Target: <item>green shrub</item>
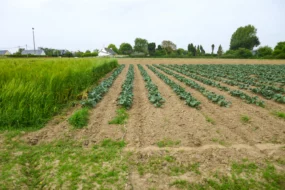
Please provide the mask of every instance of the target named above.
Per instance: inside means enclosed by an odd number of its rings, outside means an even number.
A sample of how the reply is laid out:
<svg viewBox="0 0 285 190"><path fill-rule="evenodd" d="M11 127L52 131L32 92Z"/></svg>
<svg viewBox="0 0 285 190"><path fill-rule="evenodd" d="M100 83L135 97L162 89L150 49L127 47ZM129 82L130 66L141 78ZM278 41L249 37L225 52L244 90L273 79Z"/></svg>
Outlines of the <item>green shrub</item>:
<svg viewBox="0 0 285 190"><path fill-rule="evenodd" d="M89 117L89 113L87 108L83 108L77 111L70 117L68 121L69 121L69 124L73 126L75 128L84 128L82 127L87 126Z"/></svg>
<svg viewBox="0 0 285 190"><path fill-rule="evenodd" d="M265 47L259 47L257 51L258 56L260 57L264 57L272 55L273 50L272 49L272 48L268 46L263 46Z"/></svg>

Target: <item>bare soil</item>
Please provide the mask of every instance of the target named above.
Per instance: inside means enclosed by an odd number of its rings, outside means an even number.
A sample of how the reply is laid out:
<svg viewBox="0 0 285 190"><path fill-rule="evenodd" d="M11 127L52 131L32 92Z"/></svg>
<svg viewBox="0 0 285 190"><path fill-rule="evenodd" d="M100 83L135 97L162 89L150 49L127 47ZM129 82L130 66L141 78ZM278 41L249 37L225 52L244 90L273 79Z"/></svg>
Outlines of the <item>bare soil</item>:
<svg viewBox="0 0 285 190"><path fill-rule="evenodd" d="M168 86L143 64L210 64L283 64L283 60L242 60L210 59L118 59L120 64L126 64L127 66L115 81L113 85L100 103L90 111L90 118L88 126L83 129L75 130L68 124L67 119L77 108L72 109L60 120L54 120L50 122L41 130L24 135L23 139L32 145L57 139L72 139L82 142L83 147L90 147L106 138L117 140L125 140L127 144L125 151L133 151L132 157L134 165L129 172L129 185L134 189L146 189L154 187L158 189L170 189L169 183L176 179L184 179L190 182L202 181L217 171L226 174L230 173L230 163L246 159L260 164L268 160L275 162L285 157L285 120L277 118L271 114L270 110L284 108L284 105L272 103L269 110L245 103L241 100L217 89L197 82L209 90L222 95L232 102L232 106L228 108L221 107L211 102L199 92L167 75L171 79L182 86L201 102L201 109L196 109L186 106L183 101L179 99L169 86ZM134 94L133 107L128 111L129 117L126 125L113 125L107 124L116 114L117 105L116 101L121 90L121 86L125 79L129 64L142 64L166 101L161 108L156 108L149 102L144 81L136 65L135 66ZM179 163L200 163L199 170L201 174L197 175L192 172L177 176L148 173L143 175L139 174L136 164L143 163L148 159L154 157L162 157L168 155L174 156ZM158 148L157 143L161 141L177 142L173 146ZM251 117L250 122L244 124L241 120L242 114ZM211 118L215 123L208 122L206 118ZM284 165L278 169L285 171Z"/></svg>

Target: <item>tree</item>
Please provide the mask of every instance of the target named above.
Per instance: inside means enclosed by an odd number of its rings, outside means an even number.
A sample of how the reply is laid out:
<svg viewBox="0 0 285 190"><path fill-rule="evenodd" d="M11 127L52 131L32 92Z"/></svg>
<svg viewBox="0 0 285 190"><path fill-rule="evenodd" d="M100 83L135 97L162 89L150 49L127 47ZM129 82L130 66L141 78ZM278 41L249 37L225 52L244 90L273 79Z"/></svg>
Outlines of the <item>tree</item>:
<svg viewBox="0 0 285 190"><path fill-rule="evenodd" d="M142 52L146 54L148 54L148 41L145 39L140 38L136 38L135 41L134 50L138 52Z"/></svg>
<svg viewBox="0 0 285 190"><path fill-rule="evenodd" d="M276 58L283 59L285 59L285 40L284 42L280 42L275 46L273 54Z"/></svg>
<svg viewBox="0 0 285 190"><path fill-rule="evenodd" d="M251 50L244 48L238 48L240 49L236 50L236 56L239 58L248 58L252 57L252 53Z"/></svg>
<svg viewBox="0 0 285 190"><path fill-rule="evenodd" d="M193 43L189 44L188 45L188 52L192 53L190 54L194 56L195 56L196 52L196 50L193 44Z"/></svg>
<svg viewBox="0 0 285 190"><path fill-rule="evenodd" d="M154 55L155 53L156 45L153 41L152 43L149 43L148 46L148 50L150 55Z"/></svg>
<svg viewBox="0 0 285 190"><path fill-rule="evenodd" d="M176 53L177 51L177 55L184 55L188 53L182 48L178 48L180 49L177 49Z"/></svg>
<svg viewBox="0 0 285 190"><path fill-rule="evenodd" d="M162 50L162 46L160 45L158 45L157 50Z"/></svg>
<svg viewBox="0 0 285 190"><path fill-rule="evenodd" d="M212 50L212 54L213 54L215 46L213 43L211 46Z"/></svg>
<svg viewBox="0 0 285 190"><path fill-rule="evenodd" d="M23 48L19 48L17 52L16 51L15 55L21 55L22 53L25 49Z"/></svg>
<svg viewBox="0 0 285 190"><path fill-rule="evenodd" d="M203 56L205 54L205 50L204 50L202 45L200 45L200 51Z"/></svg>
<svg viewBox="0 0 285 190"><path fill-rule="evenodd" d="M108 48L113 50L114 52L118 54L118 50L116 46L114 44L110 44L109 43Z"/></svg>
<svg viewBox="0 0 285 190"><path fill-rule="evenodd" d="M219 57L222 56L223 52L222 46L220 45L219 45L217 53ZM213 55L213 52L212 53Z"/></svg>
<svg viewBox="0 0 285 190"><path fill-rule="evenodd" d="M200 46L198 45L196 49L196 56L199 56L201 54L200 50Z"/></svg>
<svg viewBox="0 0 285 190"><path fill-rule="evenodd" d="M119 52L125 55L127 55L131 54L133 50L132 46L128 43L123 43L120 45Z"/></svg>
<svg viewBox="0 0 285 190"><path fill-rule="evenodd" d="M165 40L163 41L162 42L161 47L166 50L168 54L170 54L174 51L176 50L176 44L174 44L174 43L170 41Z"/></svg>
<svg viewBox="0 0 285 190"><path fill-rule="evenodd" d="M230 47L231 50L236 50L240 48L245 48L251 50L256 46L260 45L260 42L258 37L256 36L257 30L253 25L248 25L244 27L239 27L233 34L231 38Z"/></svg>
<svg viewBox="0 0 285 190"><path fill-rule="evenodd" d="M259 57L263 57L272 55L273 50L272 49L271 47L267 46L262 46L264 47L259 47L257 50L257 54Z"/></svg>

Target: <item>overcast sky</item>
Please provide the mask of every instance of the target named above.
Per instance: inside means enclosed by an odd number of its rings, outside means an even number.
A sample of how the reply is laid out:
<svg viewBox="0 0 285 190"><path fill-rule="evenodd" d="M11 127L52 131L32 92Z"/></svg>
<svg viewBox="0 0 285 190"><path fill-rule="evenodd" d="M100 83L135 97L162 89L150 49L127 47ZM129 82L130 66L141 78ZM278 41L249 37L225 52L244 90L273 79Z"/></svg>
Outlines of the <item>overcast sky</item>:
<svg viewBox="0 0 285 190"><path fill-rule="evenodd" d="M63 49L67 49L72 51L81 50L81 51L99 49L113 42L117 47L123 42L127 42L133 45L136 37L146 38L149 42L154 42L158 45L164 40L170 40L177 44L177 47L187 49L188 43L201 44L207 52L211 52L211 44L215 44L217 51L217 47L220 43L225 51L228 49L232 33L239 27L251 24L257 28L257 34L260 40L262 46L267 45L274 47L278 41L285 41L285 0L167 0L0 0L0 15L1 19L0 40L0 49L8 49L11 51L16 51L12 47L28 45L28 49L33 48L32 33L32 27L35 27L36 47L46 47Z"/></svg>

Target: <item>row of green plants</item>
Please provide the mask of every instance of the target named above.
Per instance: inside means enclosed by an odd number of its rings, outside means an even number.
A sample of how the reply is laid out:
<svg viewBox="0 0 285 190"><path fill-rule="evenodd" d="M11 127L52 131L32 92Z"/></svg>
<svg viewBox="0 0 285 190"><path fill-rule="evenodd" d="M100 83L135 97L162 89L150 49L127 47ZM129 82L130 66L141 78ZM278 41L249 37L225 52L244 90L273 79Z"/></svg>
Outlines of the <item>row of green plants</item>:
<svg viewBox="0 0 285 190"><path fill-rule="evenodd" d="M13 127L26 127L30 126L39 127L49 120L53 116L59 113L60 110L70 104L72 100L76 100L84 90L85 90L93 84L98 82L101 78L118 66L117 60L112 59L43 59L0 59L0 128Z"/></svg>
<svg viewBox="0 0 285 190"><path fill-rule="evenodd" d="M226 100L224 96L216 94L216 93L209 91L205 88L199 85L199 84L192 80L186 78L169 70L165 68L160 65L155 65L155 67L170 75L174 77L178 80L184 83L188 86L189 86L194 89L198 90L201 94L210 100L210 101L219 105L222 107L229 107L231 104L231 102Z"/></svg>
<svg viewBox="0 0 285 190"><path fill-rule="evenodd" d="M230 65L230 68L229 65L184 65L184 68L188 68L188 71L199 75L219 81L223 82L232 86L237 86L241 89L249 90L264 97L269 100L271 99L275 101L280 103L284 103L285 99L284 85L284 77L282 78L285 74L285 66L281 65ZM262 74L266 72L270 73L270 77L268 74Z"/></svg>
<svg viewBox="0 0 285 190"><path fill-rule="evenodd" d="M139 69L142 76L145 82L145 86L148 91L148 98L151 103L155 105L155 107L161 107L162 105L165 101L161 95L158 89L157 85L154 84L151 79L146 70L140 65L138 65L138 69Z"/></svg>
<svg viewBox="0 0 285 190"><path fill-rule="evenodd" d="M233 96L238 97L245 101L246 103L251 104L255 104L259 106L264 107L265 105L264 101L260 100L259 100L257 96L252 97L245 93L241 91L237 90L232 90L229 88L225 86L223 86L219 83L209 79L205 78L204 77L208 75L205 74L201 77L195 74L188 72L189 69L186 67L182 65L183 66L175 65L161 65L163 66L170 69L194 79L199 81L203 83L217 88L220 90L228 92Z"/></svg>
<svg viewBox="0 0 285 190"><path fill-rule="evenodd" d="M112 75L103 81L101 83L88 93L88 99L81 102L84 108L85 107L95 107L99 101L101 101L103 97L109 90L109 89L112 85L115 80L119 75L125 67L125 65L121 65L111 74Z"/></svg>
<svg viewBox="0 0 285 190"><path fill-rule="evenodd" d="M127 109L131 108L133 100L133 90L134 72L134 66L131 64L129 67L129 69L125 80L123 84L122 85L122 90L118 98L118 105L122 106L122 107Z"/></svg>
<svg viewBox="0 0 285 190"><path fill-rule="evenodd" d="M191 107L198 107L201 103L193 97L190 93L185 91L185 89L171 80L165 75L161 73L156 69L152 66L148 65L146 66L156 75L166 83L166 84L170 86L175 93L181 98L179 99L185 100L185 104Z"/></svg>

